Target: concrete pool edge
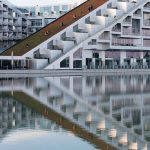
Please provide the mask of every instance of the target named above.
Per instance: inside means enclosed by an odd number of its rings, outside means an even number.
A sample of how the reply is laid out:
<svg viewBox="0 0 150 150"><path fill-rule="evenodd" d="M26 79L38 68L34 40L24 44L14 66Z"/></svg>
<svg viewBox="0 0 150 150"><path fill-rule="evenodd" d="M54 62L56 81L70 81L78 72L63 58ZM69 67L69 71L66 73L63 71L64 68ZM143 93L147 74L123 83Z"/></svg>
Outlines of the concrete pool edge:
<svg viewBox="0 0 150 150"><path fill-rule="evenodd" d="M114 74L120 75L124 74L131 75L129 74L134 75L141 75L145 74L149 75L150 73L150 69L105 69L99 70L92 69L88 70L0 70L0 76L7 76L11 75L12 77L18 75L33 76L37 76L35 75L42 76L48 76L46 75L51 76L74 76L79 75L77 76L86 75L84 76L89 75L94 75L105 74L107 75L112 74L116 75Z"/></svg>

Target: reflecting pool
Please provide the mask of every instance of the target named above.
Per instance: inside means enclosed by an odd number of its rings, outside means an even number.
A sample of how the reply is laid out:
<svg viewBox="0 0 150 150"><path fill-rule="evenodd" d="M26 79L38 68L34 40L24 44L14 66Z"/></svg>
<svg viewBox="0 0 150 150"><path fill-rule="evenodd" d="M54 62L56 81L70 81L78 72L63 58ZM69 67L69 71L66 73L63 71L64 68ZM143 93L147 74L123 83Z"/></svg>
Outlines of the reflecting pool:
<svg viewBox="0 0 150 150"><path fill-rule="evenodd" d="M9 150L35 149L38 150L44 149L61 150L77 150L120 149L132 149L145 150L150 149L149 141L150 143L150 76L146 75L99 75L95 76L76 76L54 77L46 77L40 78L36 77L28 78L0 78L0 149Z"/></svg>

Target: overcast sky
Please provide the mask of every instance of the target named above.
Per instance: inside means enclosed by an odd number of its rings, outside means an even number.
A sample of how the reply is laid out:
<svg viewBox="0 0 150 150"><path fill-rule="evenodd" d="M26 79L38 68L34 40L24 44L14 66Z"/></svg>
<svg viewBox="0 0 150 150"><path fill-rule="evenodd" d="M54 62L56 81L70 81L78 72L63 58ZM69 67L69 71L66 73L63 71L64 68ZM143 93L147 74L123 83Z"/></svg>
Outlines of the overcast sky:
<svg viewBox="0 0 150 150"><path fill-rule="evenodd" d="M80 0L7 0L14 4L20 6L28 6L43 5L48 5L56 3L71 3L79 1Z"/></svg>

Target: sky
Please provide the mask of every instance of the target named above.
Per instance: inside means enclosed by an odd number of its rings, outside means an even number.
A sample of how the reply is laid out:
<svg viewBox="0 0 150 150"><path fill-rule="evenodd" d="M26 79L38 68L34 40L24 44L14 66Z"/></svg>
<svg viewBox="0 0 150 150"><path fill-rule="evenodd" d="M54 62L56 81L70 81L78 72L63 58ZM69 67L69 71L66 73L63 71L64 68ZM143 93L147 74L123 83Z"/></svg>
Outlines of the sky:
<svg viewBox="0 0 150 150"><path fill-rule="evenodd" d="M56 3L58 4L59 3L71 3L79 1L80 0L7 0L10 2L14 4L14 5L21 6L29 6L44 5L48 5Z"/></svg>

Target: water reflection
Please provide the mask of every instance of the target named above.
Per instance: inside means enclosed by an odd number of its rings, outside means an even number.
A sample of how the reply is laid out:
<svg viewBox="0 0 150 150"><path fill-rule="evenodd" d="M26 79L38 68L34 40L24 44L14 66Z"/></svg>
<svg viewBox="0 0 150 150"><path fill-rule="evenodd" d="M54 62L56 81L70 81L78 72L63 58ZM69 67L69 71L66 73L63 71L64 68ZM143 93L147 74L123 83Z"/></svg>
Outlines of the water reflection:
<svg viewBox="0 0 150 150"><path fill-rule="evenodd" d="M73 149L72 146L76 149L96 150L96 148L79 138L75 137L75 135L70 132L67 131L53 121L45 118L41 115L33 110L27 107L14 99L3 92L4 93L0 93L0 149L3 150L26 150L27 148L32 149L40 150L44 148L46 149L48 148L56 150L65 149Z"/></svg>
<svg viewBox="0 0 150 150"><path fill-rule="evenodd" d="M101 76L88 76L80 77L82 76L59 77L32 78L8 79L0 79L0 85L1 83L0 90L4 93L11 92L12 97L16 98L20 98L20 95L29 99L29 97L33 98L57 112L64 117L68 119L84 129L89 132L97 136L104 141L109 144L119 149L129 149L127 148L141 149L143 150L149 148L150 134L150 117L149 119L150 111L150 83L150 76L134 75L135 76L125 75L127 76L119 75L115 75L113 76L109 75L105 76L103 75Z"/></svg>

